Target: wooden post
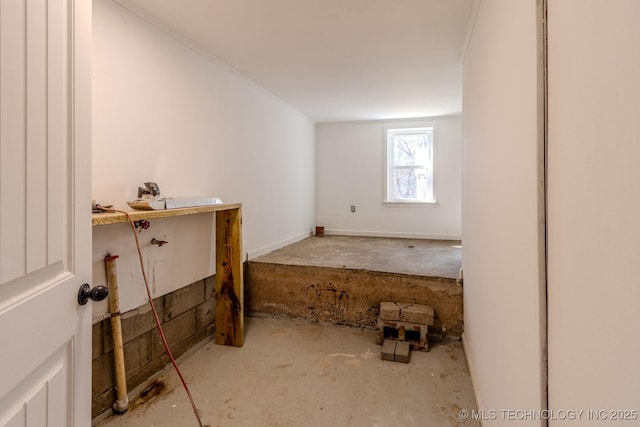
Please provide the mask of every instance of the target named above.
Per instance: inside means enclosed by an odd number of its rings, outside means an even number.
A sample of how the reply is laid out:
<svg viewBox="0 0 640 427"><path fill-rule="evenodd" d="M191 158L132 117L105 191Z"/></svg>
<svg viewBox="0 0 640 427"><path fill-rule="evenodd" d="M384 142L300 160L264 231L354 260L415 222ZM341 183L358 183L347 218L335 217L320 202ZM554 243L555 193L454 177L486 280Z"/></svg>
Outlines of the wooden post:
<svg viewBox="0 0 640 427"><path fill-rule="evenodd" d="M216 289L215 302L216 306L215 337L216 344L228 345L241 347L244 342L243 292L242 237L241 233L242 225L241 208L216 211Z"/></svg>

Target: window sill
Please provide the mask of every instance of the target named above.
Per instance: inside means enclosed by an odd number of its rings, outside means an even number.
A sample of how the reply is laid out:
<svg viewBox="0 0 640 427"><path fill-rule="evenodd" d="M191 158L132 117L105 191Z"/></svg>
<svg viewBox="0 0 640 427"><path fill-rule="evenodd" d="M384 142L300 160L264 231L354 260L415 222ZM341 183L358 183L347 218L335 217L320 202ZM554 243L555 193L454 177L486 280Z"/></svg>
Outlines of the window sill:
<svg viewBox="0 0 640 427"><path fill-rule="evenodd" d="M437 207L440 203L437 201L423 201L425 202L417 201L385 201L382 206L397 207Z"/></svg>

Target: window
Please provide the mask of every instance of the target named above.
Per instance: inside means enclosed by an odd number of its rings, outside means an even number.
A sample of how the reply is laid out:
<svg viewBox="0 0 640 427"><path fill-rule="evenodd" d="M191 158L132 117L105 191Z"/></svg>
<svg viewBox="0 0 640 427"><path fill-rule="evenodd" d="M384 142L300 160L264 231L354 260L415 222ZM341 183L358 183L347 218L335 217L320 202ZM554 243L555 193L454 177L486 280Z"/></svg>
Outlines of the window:
<svg viewBox="0 0 640 427"><path fill-rule="evenodd" d="M434 175L434 127L421 127L419 128L387 129L386 187L385 202L394 203L435 203L433 179Z"/></svg>

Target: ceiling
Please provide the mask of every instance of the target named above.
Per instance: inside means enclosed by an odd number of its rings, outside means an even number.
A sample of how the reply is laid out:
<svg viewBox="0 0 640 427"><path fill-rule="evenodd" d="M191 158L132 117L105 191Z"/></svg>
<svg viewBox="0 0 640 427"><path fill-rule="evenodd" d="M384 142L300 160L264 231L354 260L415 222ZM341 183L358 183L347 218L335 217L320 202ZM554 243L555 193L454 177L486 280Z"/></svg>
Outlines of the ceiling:
<svg viewBox="0 0 640 427"><path fill-rule="evenodd" d="M144 14L164 27L290 104L317 122L347 121L436 116L462 113L462 65L460 60L474 0L116 0L121 4Z"/></svg>

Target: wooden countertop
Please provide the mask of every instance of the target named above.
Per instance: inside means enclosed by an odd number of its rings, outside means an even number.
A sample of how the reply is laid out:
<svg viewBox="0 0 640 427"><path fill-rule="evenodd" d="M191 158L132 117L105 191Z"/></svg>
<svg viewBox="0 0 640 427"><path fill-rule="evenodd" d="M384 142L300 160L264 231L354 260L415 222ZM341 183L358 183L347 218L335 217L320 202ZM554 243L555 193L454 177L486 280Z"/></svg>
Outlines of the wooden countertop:
<svg viewBox="0 0 640 427"><path fill-rule="evenodd" d="M141 220L146 220L188 215L238 209L242 207L242 203L233 203L231 204L224 204L205 206L199 206L184 208L156 210L126 210L134 221ZM97 226L128 222L127 217L121 213L116 212L114 213L100 213L92 214L92 225Z"/></svg>

